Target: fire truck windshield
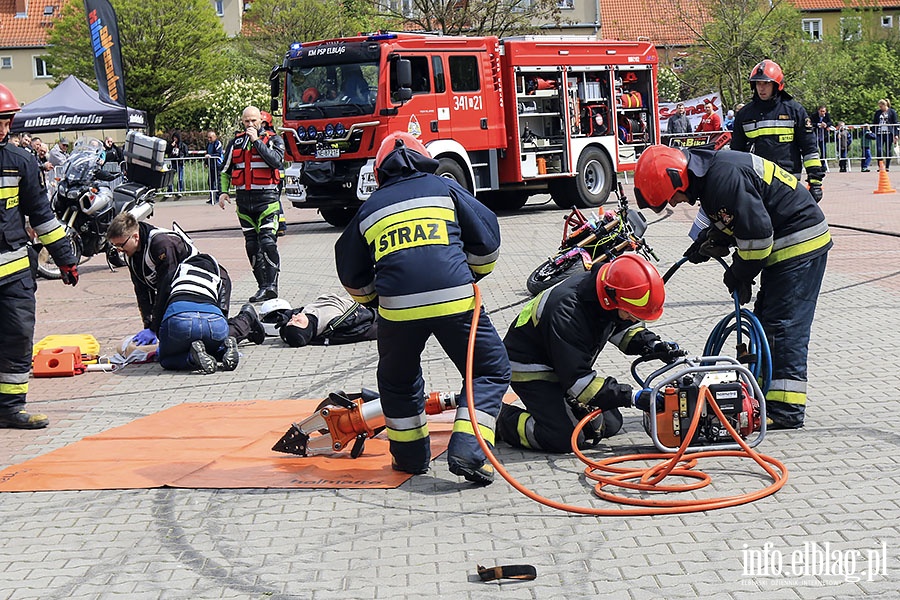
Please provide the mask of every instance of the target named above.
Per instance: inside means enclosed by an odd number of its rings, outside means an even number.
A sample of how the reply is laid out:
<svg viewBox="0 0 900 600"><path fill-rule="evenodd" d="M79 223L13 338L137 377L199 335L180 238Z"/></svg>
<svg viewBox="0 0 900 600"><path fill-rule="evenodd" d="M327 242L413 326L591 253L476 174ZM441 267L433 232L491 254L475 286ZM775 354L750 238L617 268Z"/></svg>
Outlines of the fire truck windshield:
<svg viewBox="0 0 900 600"><path fill-rule="evenodd" d="M296 66L287 72L285 84L286 93L285 112L285 120L302 120L373 114L378 90L378 62L359 62L354 63L319 65L311 66L307 68Z"/></svg>

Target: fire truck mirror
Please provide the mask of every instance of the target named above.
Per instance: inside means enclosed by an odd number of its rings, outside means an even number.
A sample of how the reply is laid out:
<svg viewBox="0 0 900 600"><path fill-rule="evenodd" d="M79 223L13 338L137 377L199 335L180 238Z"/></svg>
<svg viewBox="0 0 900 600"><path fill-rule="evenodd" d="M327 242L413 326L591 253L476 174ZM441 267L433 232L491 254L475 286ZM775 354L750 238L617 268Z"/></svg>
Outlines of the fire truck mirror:
<svg viewBox="0 0 900 600"><path fill-rule="evenodd" d="M272 97L270 100L270 110L269 112L274 115L274 114L278 113L279 109L279 101L277 97Z"/></svg>
<svg viewBox="0 0 900 600"><path fill-rule="evenodd" d="M276 76L270 79L270 98L277 99L280 95L280 79Z"/></svg>
<svg viewBox="0 0 900 600"><path fill-rule="evenodd" d="M397 62L397 81L399 89L407 88L411 89L412 77L411 62L407 59L399 59Z"/></svg>

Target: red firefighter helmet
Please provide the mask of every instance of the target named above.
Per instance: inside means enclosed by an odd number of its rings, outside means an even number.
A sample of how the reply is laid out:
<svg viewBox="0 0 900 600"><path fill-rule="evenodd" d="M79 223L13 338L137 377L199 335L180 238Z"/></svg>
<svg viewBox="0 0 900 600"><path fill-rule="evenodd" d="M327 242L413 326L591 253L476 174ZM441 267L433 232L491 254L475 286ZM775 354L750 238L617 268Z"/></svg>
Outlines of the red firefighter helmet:
<svg viewBox="0 0 900 600"><path fill-rule="evenodd" d="M658 272L646 259L634 254L624 254L601 266L597 274L595 283L598 298L604 309L611 310L620 309L641 320L650 321L656 320L662 315L665 298L664 282Z"/></svg>
<svg viewBox="0 0 900 600"><path fill-rule="evenodd" d="M8 87L0 83L0 119L12 118L14 114L20 111L21 107Z"/></svg>
<svg viewBox="0 0 900 600"><path fill-rule="evenodd" d="M775 83L777 90L781 92L784 88L784 76L781 68L776 62L766 59L756 65L751 71L749 78L751 89L755 89L756 82L771 82Z"/></svg>
<svg viewBox="0 0 900 600"><path fill-rule="evenodd" d="M374 168L377 182L377 174L384 159L395 149L404 146L429 158L430 154L421 141L409 133L400 131L395 131L386 136L379 148L375 157Z"/></svg>
<svg viewBox="0 0 900 600"><path fill-rule="evenodd" d="M689 183L687 170L688 162L687 158L681 150L663 145L653 145L643 151L636 165L634 176L634 187L636 200L639 208L649 208L655 212L661 212L669 200L674 196L675 192L685 192Z"/></svg>
<svg viewBox="0 0 900 600"><path fill-rule="evenodd" d="M265 111L260 111L260 116L261 122L269 127L273 127L273 120L271 114Z"/></svg>

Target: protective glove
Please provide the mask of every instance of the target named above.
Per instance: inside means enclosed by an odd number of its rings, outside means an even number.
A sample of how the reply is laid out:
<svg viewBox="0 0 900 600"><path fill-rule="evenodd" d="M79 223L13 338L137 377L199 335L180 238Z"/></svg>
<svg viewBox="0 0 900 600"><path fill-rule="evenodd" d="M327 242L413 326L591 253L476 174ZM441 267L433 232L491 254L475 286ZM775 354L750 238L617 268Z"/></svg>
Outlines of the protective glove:
<svg viewBox="0 0 900 600"><path fill-rule="evenodd" d="M633 395L633 406L636 408L645 412L651 412L652 396L652 389L642 389L634 391ZM663 395L658 392L656 403L656 413L663 409Z"/></svg>
<svg viewBox="0 0 900 600"><path fill-rule="evenodd" d="M633 405L632 394L632 387L627 384L619 384L614 377L607 377L602 387L587 404L593 408L598 408L605 411L619 407L629 407Z"/></svg>
<svg viewBox="0 0 900 600"><path fill-rule="evenodd" d="M814 200L819 203L823 197L823 191L821 182L815 183L811 181L809 185L808 189Z"/></svg>
<svg viewBox="0 0 900 600"><path fill-rule="evenodd" d="M724 283L732 295L737 291L738 293L738 301L740 305L748 304L752 297L752 291L753 281L746 281L740 280L735 276L730 268L725 270L723 278Z"/></svg>
<svg viewBox="0 0 900 600"><path fill-rule="evenodd" d="M67 285L76 286L78 282L79 276L77 269L77 265L63 265L59 267L63 283Z"/></svg>
<svg viewBox="0 0 900 600"><path fill-rule="evenodd" d="M699 264L709 260L710 256L702 252L701 249L703 245L707 240L709 228L700 231L696 239L688 248L683 255L690 262L694 264Z"/></svg>
<svg viewBox="0 0 900 600"><path fill-rule="evenodd" d="M158 341L156 336L152 330L148 329L144 329L134 335L132 339L135 344L139 346L154 344Z"/></svg>
<svg viewBox="0 0 900 600"><path fill-rule="evenodd" d="M644 356L653 356L666 364L670 364L674 362L680 357L684 356L688 353L679 347L679 345L675 342L659 341L654 344Z"/></svg>

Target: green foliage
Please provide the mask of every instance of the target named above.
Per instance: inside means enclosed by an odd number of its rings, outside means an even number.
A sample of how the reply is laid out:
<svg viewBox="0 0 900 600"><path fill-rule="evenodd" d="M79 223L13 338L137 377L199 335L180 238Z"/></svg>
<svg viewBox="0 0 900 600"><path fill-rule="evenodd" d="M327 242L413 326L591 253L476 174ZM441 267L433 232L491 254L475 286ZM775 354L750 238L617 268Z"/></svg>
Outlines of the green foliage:
<svg viewBox="0 0 900 600"><path fill-rule="evenodd" d="M193 92L221 79L227 66L225 55L220 51L225 42L225 36L211 3L207 0L112 0L117 16L126 83L128 105L147 111L150 131L155 131L155 119ZM49 37L48 61L58 81L71 73L90 83L94 83L90 41L83 3L71 2L65 6Z"/></svg>
<svg viewBox="0 0 900 600"><path fill-rule="evenodd" d="M683 100L680 93L680 83L676 74L669 68L661 66L658 71L658 94L660 99L664 101L673 101Z"/></svg>
<svg viewBox="0 0 900 600"><path fill-rule="evenodd" d="M490 35L505 36L538 32L534 22L561 22L558 0L469 0L462 2L439 0L411 0L412 16L405 15L399 10L403 3L386 0L377 0L378 8L383 16L399 24L408 22L423 30L441 32L446 35L466 35L471 36Z"/></svg>
<svg viewBox="0 0 900 600"><path fill-rule="evenodd" d="M240 116L245 107L252 105L267 111L269 103L269 88L267 79L258 78L251 80L227 80L220 83L200 99L204 109L200 111L198 123L201 129L211 129L217 131L222 138L227 139L239 128Z"/></svg>

